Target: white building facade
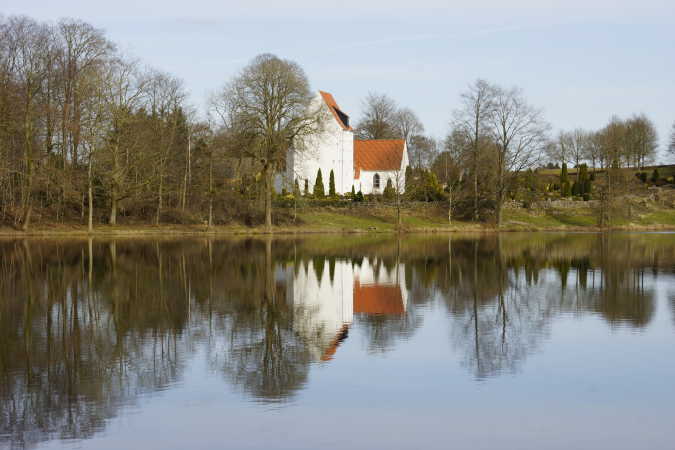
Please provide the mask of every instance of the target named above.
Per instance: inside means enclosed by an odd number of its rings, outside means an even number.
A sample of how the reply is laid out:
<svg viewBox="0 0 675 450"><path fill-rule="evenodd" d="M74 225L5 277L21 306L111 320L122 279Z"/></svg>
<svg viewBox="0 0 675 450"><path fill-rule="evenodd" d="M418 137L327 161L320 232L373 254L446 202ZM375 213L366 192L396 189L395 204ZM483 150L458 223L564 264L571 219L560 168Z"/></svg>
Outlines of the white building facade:
<svg viewBox="0 0 675 450"><path fill-rule="evenodd" d="M331 94L320 90L315 100L326 115L326 119L322 131L318 134L306 139L295 149L289 151L286 163L286 173L278 177L275 186L278 192L284 189L291 192L296 181L302 193L307 185L309 193L313 192L319 169L321 170L324 189L328 195L331 170L334 175L336 193L342 195L359 190L364 194L381 194L390 178L394 187L398 186L399 192L403 192L405 187L405 171L408 165L407 147L404 140L355 140L349 116L342 111Z"/></svg>

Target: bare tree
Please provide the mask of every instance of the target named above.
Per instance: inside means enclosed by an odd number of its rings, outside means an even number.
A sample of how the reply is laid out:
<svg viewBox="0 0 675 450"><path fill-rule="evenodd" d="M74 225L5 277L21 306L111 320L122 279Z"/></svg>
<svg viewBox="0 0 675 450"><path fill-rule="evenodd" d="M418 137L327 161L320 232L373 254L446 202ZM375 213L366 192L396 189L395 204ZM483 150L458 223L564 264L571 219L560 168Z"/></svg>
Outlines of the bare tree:
<svg viewBox="0 0 675 450"><path fill-rule="evenodd" d="M463 185L465 175L470 164L471 151L470 144L464 134L458 130L452 130L445 140L444 143L445 150L436 157L432 166L432 170L443 184L448 195L448 223L452 225L453 215L453 210L457 196Z"/></svg>
<svg viewBox="0 0 675 450"><path fill-rule="evenodd" d="M148 179L132 180L128 176L132 168L131 149L141 136L132 132L130 125L133 121L135 111L142 103L146 81L139 74L135 62L115 58L110 65L109 82L105 96L106 106L110 118L108 142L102 154L102 162L106 167L105 172L110 202L109 223L113 225L117 224L117 215L120 201L130 196L136 185L148 183Z"/></svg>
<svg viewBox="0 0 675 450"><path fill-rule="evenodd" d="M415 113L409 108L401 108L394 114L394 122L398 131L398 135L405 140L409 150L412 145L412 139L416 136L421 135L424 131L424 127L423 125Z"/></svg>
<svg viewBox="0 0 675 450"><path fill-rule="evenodd" d="M59 53L60 89L59 101L60 119L60 143L62 171L61 182L61 209L65 204L72 178L68 172L69 162L74 165L78 164L81 139L82 104L86 101L87 91L91 87L86 79L113 51L114 47L104 36L102 31L82 21L74 19L61 19L56 28L56 36L62 49Z"/></svg>
<svg viewBox="0 0 675 450"><path fill-rule="evenodd" d="M192 149L193 135L195 131L196 117L196 111L192 108L187 111L187 143L185 157L185 164L180 199L180 204L183 211L186 209L188 197L192 183Z"/></svg>
<svg viewBox="0 0 675 450"><path fill-rule="evenodd" d="M82 146L86 152L87 168L87 184L88 216L87 223L89 232L93 232L93 212L94 208L93 199L94 195L93 188L93 181L95 160L102 149L106 147L108 136L108 127L110 119L106 95L111 81L109 71L103 69L92 72L80 85L78 90L88 92L80 105L81 109L78 127Z"/></svg>
<svg viewBox="0 0 675 450"><path fill-rule="evenodd" d="M674 122L672 128L671 133L669 146L669 150L671 154L675 155L675 124Z"/></svg>
<svg viewBox="0 0 675 450"><path fill-rule="evenodd" d="M549 159L556 162L561 166L564 164L568 164L572 159L572 152L573 140L572 133L564 131L560 131L555 139L546 144L546 152Z"/></svg>
<svg viewBox="0 0 675 450"><path fill-rule="evenodd" d="M592 167L594 171L598 168L598 163L604 168L604 160L602 156L602 151L601 138L598 132L591 132L588 136L584 150L585 154L584 158L591 163Z"/></svg>
<svg viewBox="0 0 675 450"><path fill-rule="evenodd" d="M288 151L296 145L304 138L314 134L320 129L322 115L318 109L312 106L313 98L306 75L297 63L269 54L259 55L229 83L221 94L220 99L226 107L228 124L243 144L245 153L261 165L264 182L265 196L265 225L267 230L271 232L272 214L273 175L285 164Z"/></svg>
<svg viewBox="0 0 675 450"><path fill-rule="evenodd" d="M570 133L571 137L571 148L570 155L576 169L576 180L578 181L580 172L579 167L585 158L586 153L586 148L590 134L583 129L577 128Z"/></svg>
<svg viewBox="0 0 675 450"><path fill-rule="evenodd" d="M626 158L630 165L637 168L643 168L646 164L654 159L658 145L658 136L655 125L643 114L631 117L626 123L627 129L627 139L628 141Z"/></svg>
<svg viewBox="0 0 675 450"><path fill-rule="evenodd" d="M490 119L493 112L496 91L496 87L484 80L478 79L461 95L462 106L454 112L453 127L465 135L470 144L471 152L471 172L473 179L473 217L476 222L479 218L479 204L478 183L479 163L482 149L481 142L488 133L490 125Z"/></svg>
<svg viewBox="0 0 675 450"><path fill-rule="evenodd" d="M363 117L356 126L355 134L360 139L392 139L402 137L402 128L400 124L400 118L398 107L395 101L386 95L370 92L362 103ZM405 131L412 133L412 128Z"/></svg>
<svg viewBox="0 0 675 450"><path fill-rule="evenodd" d="M18 104L21 118L17 127L21 130L20 138L23 149L23 158L21 196L22 211L20 220L21 229L25 231L29 228L33 204L33 194L36 159L36 149L40 111L40 98L48 72L47 63L53 42L50 38L50 31L48 27L25 17L11 17L8 22L5 37L10 40L6 44L9 51L9 63L14 74L20 100Z"/></svg>
<svg viewBox="0 0 675 450"><path fill-rule="evenodd" d="M507 193L520 172L532 167L539 161L546 143L549 126L543 119L542 111L528 104L519 88L507 89L497 88L494 100L494 106L490 119L493 137L497 146L496 226L501 225L503 204Z"/></svg>
<svg viewBox="0 0 675 450"><path fill-rule="evenodd" d="M152 120L156 157L157 197L156 224L160 223L163 205L164 185L170 153L175 143L180 110L186 94L181 81L165 73L155 71L150 73L146 88Z"/></svg>
<svg viewBox="0 0 675 450"><path fill-rule="evenodd" d="M438 151L438 146L436 140L430 137L422 135L414 135L409 140L408 149L411 161L416 168L426 168L432 163Z"/></svg>
<svg viewBox="0 0 675 450"><path fill-rule="evenodd" d="M598 225L601 227L609 226L617 211L617 199L621 195L624 185L622 178L622 174L620 170L623 156L627 153L627 126L625 122L614 116L608 124L599 132L597 137L601 151L601 156L604 162L605 169L603 179L599 180L598 187L598 196L600 200L598 215Z"/></svg>
<svg viewBox="0 0 675 450"><path fill-rule="evenodd" d="M396 228L398 232L402 232L402 211L403 201L405 190L405 171L400 169L393 171L393 185L395 198L395 202L397 215L397 223Z"/></svg>

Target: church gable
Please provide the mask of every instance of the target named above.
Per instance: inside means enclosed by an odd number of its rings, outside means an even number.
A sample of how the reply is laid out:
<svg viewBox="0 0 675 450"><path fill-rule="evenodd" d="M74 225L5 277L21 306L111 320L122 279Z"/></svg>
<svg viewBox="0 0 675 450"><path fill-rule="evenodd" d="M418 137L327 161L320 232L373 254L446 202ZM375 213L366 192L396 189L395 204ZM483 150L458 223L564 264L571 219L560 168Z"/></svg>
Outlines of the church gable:
<svg viewBox="0 0 675 450"><path fill-rule="evenodd" d="M335 119L342 129L352 131L349 121L349 116L340 109L334 98L329 92L319 91L322 98L331 112Z"/></svg>

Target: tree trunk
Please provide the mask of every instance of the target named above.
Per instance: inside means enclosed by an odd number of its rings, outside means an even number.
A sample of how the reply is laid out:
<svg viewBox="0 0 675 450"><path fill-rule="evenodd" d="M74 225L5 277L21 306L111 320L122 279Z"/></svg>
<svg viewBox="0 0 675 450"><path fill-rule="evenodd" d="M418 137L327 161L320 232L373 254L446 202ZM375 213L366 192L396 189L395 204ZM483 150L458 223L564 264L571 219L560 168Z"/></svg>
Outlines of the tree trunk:
<svg viewBox="0 0 675 450"><path fill-rule="evenodd" d="M118 205L117 190L113 183L113 186L111 192L111 205L109 223L112 225L116 225L116 220Z"/></svg>
<svg viewBox="0 0 675 450"><path fill-rule="evenodd" d="M213 189L213 150L210 151L209 158L209 201L208 224L208 228L212 227L213 223L213 198L214 194Z"/></svg>
<svg viewBox="0 0 675 450"><path fill-rule="evenodd" d="M92 157L91 152L89 156L88 167L88 231L90 234L93 230L93 198L92 175Z"/></svg>
<svg viewBox="0 0 675 450"><path fill-rule="evenodd" d="M474 189L474 212L473 217L475 222L478 222L479 218L479 211L478 188L478 175L477 171L478 169L477 156L475 153L474 158L474 165L473 169L474 175L473 185Z"/></svg>
<svg viewBox="0 0 675 450"><path fill-rule="evenodd" d="M264 167L265 185L265 228L268 233L272 233L272 204L273 182L273 174L272 165L269 164Z"/></svg>
<svg viewBox="0 0 675 450"><path fill-rule="evenodd" d="M30 225L30 221L32 210L32 203L30 199L28 199L28 203L24 208L21 221L21 230L24 231L28 231Z"/></svg>
<svg viewBox="0 0 675 450"><path fill-rule="evenodd" d="M501 225L502 221L503 195L500 189L497 194L497 198L495 210L496 225L498 229Z"/></svg>
<svg viewBox="0 0 675 450"><path fill-rule="evenodd" d="M506 190L505 183L504 175L505 155L500 153L498 163L499 164L498 171L498 180L496 204L496 225L498 229L501 225L502 219L502 210L504 199L504 195Z"/></svg>
<svg viewBox="0 0 675 450"><path fill-rule="evenodd" d="M188 127L188 135L187 156L186 167L184 175L182 195L181 200L181 206L182 210L185 210L187 201L188 187L191 181L191 142L190 131Z"/></svg>
<svg viewBox="0 0 675 450"><path fill-rule="evenodd" d="M479 113L477 113L475 118L474 129L474 138L473 161L473 166L474 208L474 221L478 223L479 217L479 210L478 187L478 167L479 137Z"/></svg>
<svg viewBox="0 0 675 450"><path fill-rule="evenodd" d="M113 150L113 166L112 170L111 191L111 204L109 224L116 225L116 220L118 205L120 168L118 159L119 153L119 146L117 145Z"/></svg>
<svg viewBox="0 0 675 450"><path fill-rule="evenodd" d="M450 187L449 191L448 200L448 221L449 225L452 225L452 209L453 203L452 190Z"/></svg>
<svg viewBox="0 0 675 450"><path fill-rule="evenodd" d="M397 197L396 207L397 209L397 230L400 234L402 227L401 208L400 193Z"/></svg>
<svg viewBox="0 0 675 450"><path fill-rule="evenodd" d="M163 189L163 168L160 172L159 182L158 197L158 202L156 218L155 223L156 221L156 226L160 224L161 213L162 211Z"/></svg>
<svg viewBox="0 0 675 450"><path fill-rule="evenodd" d="M25 182L23 196L23 209L21 221L21 230L26 232L29 228L32 209L33 168L32 151L32 125L30 121L30 98L29 100L24 119L24 145L25 175Z"/></svg>

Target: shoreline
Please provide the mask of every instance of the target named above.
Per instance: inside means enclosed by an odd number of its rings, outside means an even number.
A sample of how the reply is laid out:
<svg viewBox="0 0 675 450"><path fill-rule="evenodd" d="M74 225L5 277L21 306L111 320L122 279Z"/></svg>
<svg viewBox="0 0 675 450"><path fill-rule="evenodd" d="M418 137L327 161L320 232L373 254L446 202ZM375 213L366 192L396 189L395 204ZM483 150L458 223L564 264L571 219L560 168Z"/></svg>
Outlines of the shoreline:
<svg viewBox="0 0 675 450"><path fill-rule="evenodd" d="M200 225L134 225L100 226L89 232L86 226L60 224L47 227L43 226L27 231L23 231L10 228L0 228L0 238L57 238L80 237L133 237L137 238L150 237L230 237L263 236L298 236L326 234L341 235L398 234L398 230L391 228L358 228L328 227L316 228L299 226L287 227L274 227L270 233L262 227L248 227L232 225L208 227ZM400 234L445 234L468 233L489 234L527 232L554 232L558 233L571 232L601 233L606 232L655 232L675 232L675 226L666 224L640 225L624 225L601 228L594 226L559 226L547 227L506 225L498 229L489 225L463 224L457 226L419 227L408 227L401 230Z"/></svg>

